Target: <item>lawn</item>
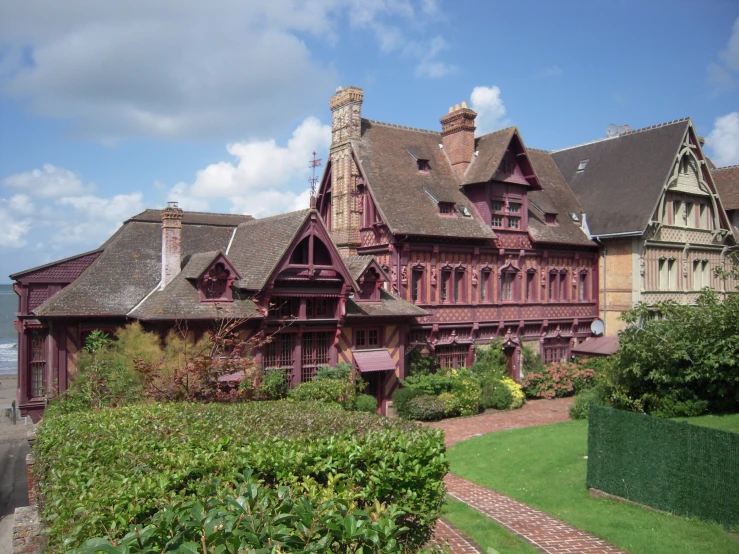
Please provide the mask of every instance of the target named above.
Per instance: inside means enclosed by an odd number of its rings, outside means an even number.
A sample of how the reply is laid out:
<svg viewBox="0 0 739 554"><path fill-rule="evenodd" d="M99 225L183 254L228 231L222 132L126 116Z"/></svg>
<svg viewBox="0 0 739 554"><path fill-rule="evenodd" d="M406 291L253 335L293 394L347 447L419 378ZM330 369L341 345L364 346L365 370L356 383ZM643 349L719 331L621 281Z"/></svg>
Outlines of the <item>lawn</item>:
<svg viewBox="0 0 739 554"><path fill-rule="evenodd" d="M739 414L729 414L727 415L711 415L689 418L676 418L675 421L681 421L701 426L710 427L735 433L739 433Z"/></svg>
<svg viewBox="0 0 739 554"><path fill-rule="evenodd" d="M602 538L634 554L701 554L709 552L713 554L736 554L739 550L739 535L726 532L720 525L655 512L636 506L609 500L591 498L586 488L587 421L573 421L563 423L494 433L459 443L449 450L452 472L540 509L575 526ZM735 430L739 425L739 415L733 416L694 418L691 423Z"/></svg>
<svg viewBox="0 0 739 554"><path fill-rule="evenodd" d="M448 497L444 512L444 517L480 546L483 552L496 552L500 554L538 554L538 550L527 542L511 533L484 515L463 503Z"/></svg>

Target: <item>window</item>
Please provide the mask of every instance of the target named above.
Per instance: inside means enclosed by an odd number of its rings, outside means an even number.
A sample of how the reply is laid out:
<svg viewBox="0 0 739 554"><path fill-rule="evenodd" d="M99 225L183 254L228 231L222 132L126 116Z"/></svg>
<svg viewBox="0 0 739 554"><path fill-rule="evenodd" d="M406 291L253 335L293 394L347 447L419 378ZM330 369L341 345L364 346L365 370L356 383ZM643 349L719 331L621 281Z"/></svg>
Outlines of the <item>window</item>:
<svg viewBox="0 0 739 554"><path fill-rule="evenodd" d="M33 329L30 334L30 396L33 398L41 398L45 392L45 383L46 353L45 349L46 343L46 330L42 329Z"/></svg>
<svg viewBox="0 0 739 554"><path fill-rule="evenodd" d="M580 301L584 301L588 298L587 289L586 291L587 283L587 273L583 272L580 272L578 278L578 298Z"/></svg>
<svg viewBox="0 0 739 554"><path fill-rule="evenodd" d="M710 279L709 263L708 260L695 260L693 263L693 286L694 290L700 290L705 287L711 286Z"/></svg>
<svg viewBox="0 0 739 554"><path fill-rule="evenodd" d="M488 289L490 282L490 271L482 271L480 275L480 302L487 302L489 297L490 297Z"/></svg>
<svg viewBox="0 0 739 554"><path fill-rule="evenodd" d="M463 271L456 271L454 275L454 302L460 302L464 300L464 276L465 276Z"/></svg>
<svg viewBox="0 0 739 554"><path fill-rule="evenodd" d="M536 276L535 272L528 272L526 275L526 301L529 302L535 301L535 296Z"/></svg>
<svg viewBox="0 0 739 554"><path fill-rule="evenodd" d="M421 173L425 173L423 174L429 173L430 169L429 160L419 159L417 161L418 172Z"/></svg>
<svg viewBox="0 0 739 554"><path fill-rule="evenodd" d="M675 290L677 287L677 273L675 269L675 259L661 259L659 263L659 290Z"/></svg>
<svg viewBox="0 0 739 554"><path fill-rule="evenodd" d="M498 215L494 215L492 216L491 217L491 226L494 227L503 227L503 216Z"/></svg>
<svg viewBox="0 0 739 554"><path fill-rule="evenodd" d="M689 227L695 227L694 202L686 202L685 207L685 225Z"/></svg>
<svg viewBox="0 0 739 554"><path fill-rule="evenodd" d="M411 296L412 302L417 303L424 301L424 286L423 277L424 273L422 269L412 269Z"/></svg>
<svg viewBox="0 0 739 554"><path fill-rule="evenodd" d="M449 282L453 273L449 270L443 270L441 273L441 301L443 302L447 301L448 297L449 287Z"/></svg>
<svg viewBox="0 0 739 554"><path fill-rule="evenodd" d="M306 318L332 318L335 316L334 303L333 299L319 298L308 298L306 301Z"/></svg>
<svg viewBox="0 0 739 554"><path fill-rule="evenodd" d="M588 163L589 159L585 159L585 160L580 161L577 168L577 172L581 172L584 171Z"/></svg>
<svg viewBox="0 0 739 554"><path fill-rule="evenodd" d="M454 215L454 204L450 202L439 202L438 207L439 205L439 212L441 215L452 216Z"/></svg>
<svg viewBox="0 0 739 554"><path fill-rule="evenodd" d="M493 199L491 202L491 227L504 228L505 206L505 202L500 199Z"/></svg>
<svg viewBox="0 0 739 554"><path fill-rule="evenodd" d="M294 364L294 349L296 341L296 333L281 333L271 338L271 342L266 345L263 363L264 369L283 369L292 368Z"/></svg>
<svg viewBox="0 0 739 554"><path fill-rule="evenodd" d="M334 333L320 332L313 332L303 334L302 347L302 360L301 382L311 381L318 367L329 363L329 349L330 341L329 336Z"/></svg>
<svg viewBox="0 0 739 554"><path fill-rule="evenodd" d="M681 216L682 202L677 200L673 200L673 225L681 225Z"/></svg>
<svg viewBox="0 0 739 554"><path fill-rule="evenodd" d="M550 301L553 301L557 299L556 295L558 291L557 282L558 274L555 272L550 272L549 277L548 289L549 293L548 296Z"/></svg>
<svg viewBox="0 0 739 554"><path fill-rule="evenodd" d="M300 307L300 300L297 298L272 297L270 300L269 312L269 316L276 317L290 317L295 318L299 317Z"/></svg>
<svg viewBox="0 0 739 554"><path fill-rule="evenodd" d="M380 335L380 328L371 328L369 329L359 329L355 330L355 347L359 349L378 348L381 346Z"/></svg>
<svg viewBox="0 0 739 554"><path fill-rule="evenodd" d="M557 218L556 214L548 213L547 212L544 216L545 220L545 223L550 226L556 226L557 224Z"/></svg>
<svg viewBox="0 0 739 554"><path fill-rule="evenodd" d="M569 297L568 290L568 278L567 280L568 274L565 272L559 274L559 301L567 301Z"/></svg>
<svg viewBox="0 0 739 554"><path fill-rule="evenodd" d="M503 201L497 200L493 200L491 204L491 211L496 212L503 211L504 205Z"/></svg>
<svg viewBox="0 0 739 554"><path fill-rule="evenodd" d="M501 299L504 301L510 301L514 299L514 282L516 274L511 271L504 271L501 275Z"/></svg>
<svg viewBox="0 0 739 554"><path fill-rule="evenodd" d="M512 213L520 213L522 204L520 203L516 203L513 202L509 203L509 212Z"/></svg>
<svg viewBox="0 0 739 554"><path fill-rule="evenodd" d="M509 228L514 229L519 229L520 227L520 218L518 217L508 217L508 224Z"/></svg>
<svg viewBox="0 0 739 554"><path fill-rule="evenodd" d="M467 346L461 345L453 345L449 346L436 346L435 353L441 368L458 368L466 366L466 362L469 349Z"/></svg>
<svg viewBox="0 0 739 554"><path fill-rule="evenodd" d="M554 339L545 343L543 347L543 360L545 364L548 364L556 362L566 362L568 357L569 349L569 339Z"/></svg>
<svg viewBox="0 0 739 554"><path fill-rule="evenodd" d="M659 262L658 272L659 276L658 287L659 290L667 290L667 259L660 259Z"/></svg>

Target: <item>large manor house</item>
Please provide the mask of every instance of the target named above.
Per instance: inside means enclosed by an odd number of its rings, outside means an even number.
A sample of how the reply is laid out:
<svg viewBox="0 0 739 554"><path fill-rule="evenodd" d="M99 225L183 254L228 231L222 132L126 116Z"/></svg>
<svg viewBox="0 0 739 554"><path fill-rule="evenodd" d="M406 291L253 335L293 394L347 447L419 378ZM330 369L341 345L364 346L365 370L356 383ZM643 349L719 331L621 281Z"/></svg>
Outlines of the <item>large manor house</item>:
<svg viewBox="0 0 739 554"><path fill-rule="evenodd" d="M690 119L682 119L555 151L528 148L516 127L476 137L476 113L463 103L450 108L436 131L419 129L362 118L363 90L340 88L331 99L332 143L323 178L309 209L258 219L245 215L185 212L172 203L164 210L147 210L129 219L96 250L11 275L18 298L19 370L18 402L24 413L40 416L48 390L65 390L76 369L76 359L88 333L96 329L111 331L132 321L163 332L184 321L191 332L205 332L221 319L242 321L241 334L271 339L253 353L262 368L286 370L293 386L312 378L318 366L346 362L363 375L383 414L406 369L406 355L414 348L437 358L443 368L471 364L475 346L502 341L513 378L521 379L521 346L531 344L547 363L579 353L607 352L624 323L617 317L638 302L672 300L690 305L704 286L726 294L738 284L717 279L713 269L730 263L739 237L739 167L714 168Z"/></svg>

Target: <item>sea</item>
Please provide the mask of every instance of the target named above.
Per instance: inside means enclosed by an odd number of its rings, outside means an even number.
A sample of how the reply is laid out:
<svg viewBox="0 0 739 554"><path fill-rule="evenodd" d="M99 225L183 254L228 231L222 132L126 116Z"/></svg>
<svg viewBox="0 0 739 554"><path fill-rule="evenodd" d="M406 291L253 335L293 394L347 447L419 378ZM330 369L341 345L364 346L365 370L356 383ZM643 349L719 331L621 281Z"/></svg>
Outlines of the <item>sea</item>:
<svg viewBox="0 0 739 554"><path fill-rule="evenodd" d="M0 376L5 375L15 375L17 372L17 359L18 355L17 340L17 333L14 327L13 323L18 306L18 296L14 293L10 284L0 284Z"/></svg>

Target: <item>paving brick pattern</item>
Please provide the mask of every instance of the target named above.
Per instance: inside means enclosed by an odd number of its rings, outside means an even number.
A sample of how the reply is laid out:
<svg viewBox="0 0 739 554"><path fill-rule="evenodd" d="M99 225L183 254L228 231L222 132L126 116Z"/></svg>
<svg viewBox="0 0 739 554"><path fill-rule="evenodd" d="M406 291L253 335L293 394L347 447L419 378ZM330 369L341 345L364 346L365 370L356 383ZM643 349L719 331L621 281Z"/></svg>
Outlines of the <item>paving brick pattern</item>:
<svg viewBox="0 0 739 554"><path fill-rule="evenodd" d="M568 410L574 398L562 398L551 400L530 400L520 409L508 411L489 410L478 416L451 419L429 424L429 426L444 429L446 436L446 445L450 446L458 442L480 435L504 430L549 424L570 420Z"/></svg>
<svg viewBox="0 0 739 554"><path fill-rule="evenodd" d="M448 547L450 554L481 553L483 552L475 543L461 535L458 530L447 521L443 519L439 519L435 527L435 535L430 544L442 547Z"/></svg>
<svg viewBox="0 0 739 554"><path fill-rule="evenodd" d="M534 508L452 474L448 474L445 480L448 494L454 498L466 504L492 519L513 533L521 537L535 546L542 552L554 554L565 554L628 553L594 536L573 527Z"/></svg>

